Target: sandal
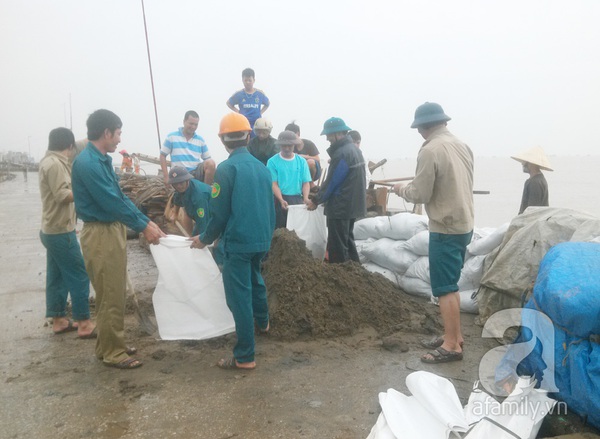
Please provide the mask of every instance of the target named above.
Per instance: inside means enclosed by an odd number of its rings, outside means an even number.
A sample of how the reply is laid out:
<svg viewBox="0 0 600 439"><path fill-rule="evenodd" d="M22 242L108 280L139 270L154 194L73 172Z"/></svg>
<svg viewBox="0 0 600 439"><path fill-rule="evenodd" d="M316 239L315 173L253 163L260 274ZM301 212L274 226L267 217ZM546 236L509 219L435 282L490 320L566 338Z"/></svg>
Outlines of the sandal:
<svg viewBox="0 0 600 439"><path fill-rule="evenodd" d="M143 364L142 362L132 357L130 357L118 363L104 363L104 365L108 367L112 367L120 369L134 369L142 366Z"/></svg>
<svg viewBox="0 0 600 439"><path fill-rule="evenodd" d="M420 345L428 349L434 349L438 348L442 346L444 342L444 340L443 336L438 336L428 340L422 340L420 341ZM463 347L464 343L465 342L461 342L460 344L461 348Z"/></svg>
<svg viewBox="0 0 600 439"><path fill-rule="evenodd" d="M78 335L78 338L81 339L96 339L97 337L97 330L95 326L94 329L89 334L83 335Z"/></svg>
<svg viewBox="0 0 600 439"><path fill-rule="evenodd" d="M78 328L78 326L75 326L73 320L69 319L68 321L68 325L65 327L57 331L53 331L55 335L57 335L64 334L64 333L76 331Z"/></svg>
<svg viewBox="0 0 600 439"><path fill-rule="evenodd" d="M251 370L255 369L256 366L250 367L241 367L234 357L232 357L228 359L222 359L218 361L217 366L222 369L231 370Z"/></svg>
<svg viewBox="0 0 600 439"><path fill-rule="evenodd" d="M424 363L433 364L451 362L455 361L459 361L463 359L463 352L448 351L441 347L440 347L426 354L421 357L421 361ZM428 358L427 355L429 355L433 358Z"/></svg>

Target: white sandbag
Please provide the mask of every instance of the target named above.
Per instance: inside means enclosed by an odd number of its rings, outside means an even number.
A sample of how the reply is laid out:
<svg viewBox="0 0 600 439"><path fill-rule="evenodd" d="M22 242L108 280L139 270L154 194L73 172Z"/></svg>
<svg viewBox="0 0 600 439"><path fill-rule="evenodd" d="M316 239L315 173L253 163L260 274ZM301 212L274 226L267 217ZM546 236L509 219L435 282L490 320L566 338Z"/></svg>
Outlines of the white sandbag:
<svg viewBox="0 0 600 439"><path fill-rule="evenodd" d="M420 256L428 256L429 252L429 230L425 230L418 233L411 238L407 240L406 245L406 249L411 251L416 254Z"/></svg>
<svg viewBox="0 0 600 439"><path fill-rule="evenodd" d="M460 279L458 283L459 289L460 291L467 290L478 289L483 275L483 266L486 255L480 255L478 256L471 256L466 260L462 269Z"/></svg>
<svg viewBox="0 0 600 439"><path fill-rule="evenodd" d="M386 216L375 216L377 217L366 218L355 222L353 232L354 236L356 240L364 240L369 238L380 239L388 235L391 229L390 217Z"/></svg>
<svg viewBox="0 0 600 439"><path fill-rule="evenodd" d="M159 273L157 284L153 296L153 303L160 336L163 340L194 339L207 339L232 332L235 327L232 315L226 304L221 274L208 249L191 249L188 239L179 236L170 235L160 239L160 244L150 248Z"/></svg>
<svg viewBox="0 0 600 439"><path fill-rule="evenodd" d="M481 420L470 430L464 439L514 439L515 437L523 439L536 439L544 417L552 410L557 401L548 397L546 392L534 388L536 381L531 378L520 378L513 392L498 406L493 405L480 407L466 407L464 411L478 415L481 411ZM476 399L469 398L469 402L480 402Z"/></svg>
<svg viewBox="0 0 600 439"><path fill-rule="evenodd" d="M392 216L390 220L391 222L391 229L390 234L386 236L386 237L398 240L407 240L419 233L428 229L428 217L424 215L420 215L409 213L399 213Z"/></svg>
<svg viewBox="0 0 600 439"><path fill-rule="evenodd" d="M366 262L361 265L369 271L375 273L380 273L389 280L393 282L394 284L399 285L398 279L400 276L390 270L371 262Z"/></svg>
<svg viewBox="0 0 600 439"><path fill-rule="evenodd" d="M421 256L412 264L410 266L405 273L406 277L418 278L429 284L431 282L430 278L429 261L429 256Z"/></svg>
<svg viewBox="0 0 600 439"><path fill-rule="evenodd" d="M478 314L479 310L477 301L476 296L477 289L472 290L459 291L460 303L460 311L472 314ZM439 305L439 298L432 295L431 298L431 302L435 305Z"/></svg>
<svg viewBox="0 0 600 439"><path fill-rule="evenodd" d="M321 204L315 211L308 211L305 205L292 205L288 207L287 229L295 231L299 238L305 241L307 247L316 259L323 260L326 252L327 234L326 219L323 206Z"/></svg>
<svg viewBox="0 0 600 439"><path fill-rule="evenodd" d="M399 274L403 274L418 257L417 255L405 249L405 241L398 241L387 238L382 238L372 243L364 245L362 249L363 256L366 256L367 260L373 262L378 265L391 270Z"/></svg>
<svg viewBox="0 0 600 439"><path fill-rule="evenodd" d="M452 434L467 431L468 427L456 390L449 380L428 372L421 371L411 373L406 379L406 383L413 396L407 396L393 389L379 393L379 400L382 410L383 419L379 418L371 431L368 439L408 438L413 439L447 439Z"/></svg>
<svg viewBox="0 0 600 439"><path fill-rule="evenodd" d="M459 291L460 301L460 310L467 313L474 314L478 314L479 311L476 296L477 288L472 290Z"/></svg>
<svg viewBox="0 0 600 439"><path fill-rule="evenodd" d="M399 285L401 289L405 292L409 294L418 296L426 298L430 298L432 295L431 285L423 280L418 278L414 278L404 275L399 277Z"/></svg>
<svg viewBox="0 0 600 439"><path fill-rule="evenodd" d="M362 239L373 238L377 239L386 238L397 240L405 240L409 239L419 232L428 229L428 219L426 216L409 213L399 213L392 216L379 216L370 218L366 218L356 222L354 226L354 233L355 239L362 240Z"/></svg>
<svg viewBox="0 0 600 439"><path fill-rule="evenodd" d="M509 227L510 223L505 223L499 227L492 233L486 236L479 239L473 239L471 243L467 247L467 251L472 255L486 255L488 254L502 243L504 236L507 231Z"/></svg>
<svg viewBox="0 0 600 439"><path fill-rule="evenodd" d="M368 262L368 258L363 254L363 247L367 244L369 244L376 241L376 240L372 238L369 238L365 240L355 240L355 243L360 263L364 264Z"/></svg>

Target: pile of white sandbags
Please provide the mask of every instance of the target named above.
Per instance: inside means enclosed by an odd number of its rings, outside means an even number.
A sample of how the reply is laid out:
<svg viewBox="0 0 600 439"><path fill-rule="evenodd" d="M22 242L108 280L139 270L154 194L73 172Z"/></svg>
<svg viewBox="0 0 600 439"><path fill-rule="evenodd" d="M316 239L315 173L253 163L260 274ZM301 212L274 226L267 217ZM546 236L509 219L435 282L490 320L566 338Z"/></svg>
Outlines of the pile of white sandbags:
<svg viewBox="0 0 600 439"><path fill-rule="evenodd" d="M400 213L393 216L382 216L360 220L355 224L354 233L361 262L368 271L380 273L396 284L407 293L428 298L432 297L430 279L428 254L429 244L428 217L409 213ZM473 297L479 286L483 273L483 265L486 255L500 245L508 227L509 223L497 228L475 229L472 240L467 249L467 255L459 283L459 289L461 297L461 309L466 312L478 313L477 303Z"/></svg>

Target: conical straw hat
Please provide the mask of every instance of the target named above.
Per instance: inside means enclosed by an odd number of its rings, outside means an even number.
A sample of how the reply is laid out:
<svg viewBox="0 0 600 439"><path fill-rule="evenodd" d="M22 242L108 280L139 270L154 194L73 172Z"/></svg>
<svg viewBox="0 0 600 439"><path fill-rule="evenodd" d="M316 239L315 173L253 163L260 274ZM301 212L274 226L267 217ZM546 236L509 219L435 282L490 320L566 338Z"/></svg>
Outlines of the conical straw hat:
<svg viewBox="0 0 600 439"><path fill-rule="evenodd" d="M530 163L539 166L542 170L553 171L546 155L543 150L540 146L536 146L526 151L522 152L515 156L510 157L522 163Z"/></svg>

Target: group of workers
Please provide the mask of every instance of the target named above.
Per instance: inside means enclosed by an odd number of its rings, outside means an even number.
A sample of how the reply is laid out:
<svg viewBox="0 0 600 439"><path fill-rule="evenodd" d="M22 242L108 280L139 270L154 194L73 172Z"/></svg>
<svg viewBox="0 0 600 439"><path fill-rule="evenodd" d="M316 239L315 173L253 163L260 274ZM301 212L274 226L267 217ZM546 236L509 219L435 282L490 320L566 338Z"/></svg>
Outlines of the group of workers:
<svg viewBox="0 0 600 439"><path fill-rule="evenodd" d="M219 360L217 366L227 369L255 369L255 332L268 333L270 326L266 289L261 273L261 263L269 249L274 228L285 227L288 205L303 203L310 212L323 204L328 228L327 258L330 263L359 262L353 234L354 222L366 215L366 186L368 169L360 149L360 134L351 130L340 117L332 117L325 121L322 133L330 144L327 150L330 160L326 176L320 185L315 184L321 177L319 152L314 143L300 137L300 128L292 122L276 139L270 136L272 125L261 116L270 103L262 91L253 99L254 72L247 68L243 73L244 89L231 97L227 105L236 111L223 116L218 135L230 156L217 167L203 139L196 132L200 116L192 110L185 114L182 128L168 135L161 149L161 165L165 182L175 188L174 204L183 208L193 224L190 240L191 247L201 249L217 242L227 304L233 315L237 338L232 357ZM123 369L138 368L143 362L133 357L136 349L125 345L124 318L127 278L126 226L144 235L149 244L158 244L164 232L137 208L121 191L109 154L115 152L121 138L122 120L111 111L102 109L92 113L87 120L87 145L70 165L76 148L72 131L59 127L50 133L48 151L40 164L40 188L43 204L41 239L47 250L46 317L52 317L54 334L76 331L81 339L96 338L95 354L105 365ZM437 363L460 360L464 341L461 330L458 284L467 246L471 239L474 225L473 190L473 154L469 147L449 132L446 126L450 119L439 104L427 102L417 108L411 128L416 128L425 140L418 154L415 177L409 184L395 184L393 192L411 203L424 204L429 220L429 253L432 293L438 296L445 334L422 342L431 351L421 357L422 362ZM550 169L546 164L518 156L532 176L525 190L529 196L539 197L546 180L541 182L539 169ZM89 318L89 281L96 291L96 325ZM76 216L83 221L80 250L75 233ZM66 317L66 301L70 292L73 304L73 322ZM165 158L171 156L170 170ZM249 108L251 117L244 114Z"/></svg>

